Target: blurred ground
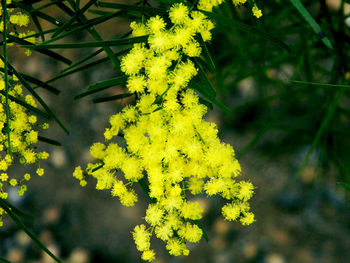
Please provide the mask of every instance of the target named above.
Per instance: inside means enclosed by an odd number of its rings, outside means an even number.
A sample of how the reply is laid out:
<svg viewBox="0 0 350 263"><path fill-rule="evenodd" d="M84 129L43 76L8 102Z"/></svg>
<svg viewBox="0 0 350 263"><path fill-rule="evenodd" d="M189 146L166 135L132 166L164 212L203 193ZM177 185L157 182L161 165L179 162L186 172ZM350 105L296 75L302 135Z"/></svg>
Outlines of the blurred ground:
<svg viewBox="0 0 350 263"><path fill-rule="evenodd" d="M73 97L85 90L90 85L113 76L113 68L108 64L86 73L74 75L54 83L63 93L56 97L43 91L40 93L68 127L71 133L67 137L54 122L46 135L62 142L62 148L40 144L43 149L47 149L51 155L50 161L43 163L46 172L44 176L33 178L23 199L17 199L15 193L10 196L10 201L23 210L35 217L34 221L24 221L55 254L68 263L96 263L141 262L139 253L135 247L130 233L134 226L142 222L147 201L139 190L139 201L134 208L124 208L106 191L97 191L94 187L95 183L92 178L84 189L71 175L77 165L85 166L91 160L88 151L92 142L103 141L102 134L108 123L109 116L121 108L120 104L113 102L93 104L90 98L74 101ZM220 214L221 200L213 198L208 200L204 196L199 200L207 210L202 222L209 235L210 241L191 245L191 254L187 257L174 258L168 255L162 243L154 238L153 246L158 253L157 263L239 263L243 262L258 263L331 263L336 262L345 263L350 261L350 211L349 195L336 185L334 176L320 178L315 168L311 165L306 168L298 178L294 176L296 168L302 161L302 153L298 159L284 155L275 160L267 159L252 150L240 160L244 177L252 181L257 189L251 203L257 220L252 226L244 227L237 223L224 222ZM4 227L0 229L0 254L14 263L29 262L45 263L53 261L42 253L31 241L10 219L6 217ZM14 64L24 72L36 75L39 79L48 80L61 67L40 56L27 58L14 52L12 58ZM237 134L222 124L225 118L220 111L214 110L208 114L208 119L218 124L221 132L220 136L222 140L232 145L238 153L250 141L254 134ZM105 94L119 94L122 90L115 88ZM250 92L240 92L242 101Z"/></svg>

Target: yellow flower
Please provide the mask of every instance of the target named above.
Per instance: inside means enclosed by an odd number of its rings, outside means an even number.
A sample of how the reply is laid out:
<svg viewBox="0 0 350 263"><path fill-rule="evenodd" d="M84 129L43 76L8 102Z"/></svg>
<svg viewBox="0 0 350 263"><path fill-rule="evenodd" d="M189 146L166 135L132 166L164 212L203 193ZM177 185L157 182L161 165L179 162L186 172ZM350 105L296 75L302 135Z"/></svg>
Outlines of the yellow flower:
<svg viewBox="0 0 350 263"><path fill-rule="evenodd" d="M185 239L190 242L194 243L199 242L199 241L202 237L203 232L202 231L197 225L186 222L186 224L180 228L180 229L178 232L179 236Z"/></svg>
<svg viewBox="0 0 350 263"><path fill-rule="evenodd" d="M24 176L24 179L27 181L29 181L31 178L30 174L28 173L27 172Z"/></svg>
<svg viewBox="0 0 350 263"><path fill-rule="evenodd" d="M183 48L184 53L190 57L199 57L202 51L200 46L198 42L192 41L191 41L187 43Z"/></svg>
<svg viewBox="0 0 350 263"><path fill-rule="evenodd" d="M29 22L29 17L27 15L23 14L20 12L16 13L18 14L10 15L10 21L11 23L22 27L23 26L28 26Z"/></svg>
<svg viewBox="0 0 350 263"><path fill-rule="evenodd" d="M226 205L222 207L222 213L226 220L233 221L237 219L239 217L240 213L240 207L236 204L232 204L232 203L230 204L226 204Z"/></svg>
<svg viewBox="0 0 350 263"><path fill-rule="evenodd" d="M130 27L133 31L132 30L132 35L135 37L147 35L147 30L146 26L142 23L137 23L133 21L130 25Z"/></svg>
<svg viewBox="0 0 350 263"><path fill-rule="evenodd" d="M42 168L38 168L36 171L36 173L40 176L42 176L44 173L44 169Z"/></svg>
<svg viewBox="0 0 350 263"><path fill-rule="evenodd" d="M243 216L240 220L243 226L244 225L248 225L252 224L255 220L254 219L254 214L250 212L246 213L244 213L244 218Z"/></svg>
<svg viewBox="0 0 350 263"><path fill-rule="evenodd" d="M156 226L155 229L155 233L157 237L164 241L168 240L169 238L173 236L173 231L171 225L165 223L162 225Z"/></svg>
<svg viewBox="0 0 350 263"><path fill-rule="evenodd" d="M127 83L127 87L130 92L140 92L140 93L144 91L144 90L147 85L145 78L143 75L139 75L137 76L133 76L129 78Z"/></svg>
<svg viewBox="0 0 350 263"><path fill-rule="evenodd" d="M137 74L142 67L143 67L143 63L146 57L146 51L142 48L134 47L126 56L125 55L121 61L121 67L122 71L129 75Z"/></svg>
<svg viewBox="0 0 350 263"><path fill-rule="evenodd" d="M146 230L145 225L141 224L142 225L139 225L134 228L134 232L132 232L135 243L139 251L145 251L149 250L150 244L150 238L151 234Z"/></svg>
<svg viewBox="0 0 350 263"><path fill-rule="evenodd" d="M151 33L156 33L161 31L165 29L166 25L166 24L162 18L157 15L158 16L152 17L147 21L147 26L149 29Z"/></svg>
<svg viewBox="0 0 350 263"><path fill-rule="evenodd" d="M253 191L254 188L252 184L249 182L242 181L241 183L240 181L240 185L239 194L236 196L240 199L244 201L245 201L249 200L252 196L254 192Z"/></svg>
<svg viewBox="0 0 350 263"><path fill-rule="evenodd" d="M0 178L0 180L5 182L5 181L9 180L7 179L9 178L7 173L1 173Z"/></svg>
<svg viewBox="0 0 350 263"><path fill-rule="evenodd" d="M18 182L17 181L16 179L11 179L9 182L10 185L12 186L16 186Z"/></svg>
<svg viewBox="0 0 350 263"><path fill-rule="evenodd" d="M141 258L146 261L152 262L155 258L155 252L152 250L145 250L147 251L143 251Z"/></svg>
<svg viewBox="0 0 350 263"><path fill-rule="evenodd" d="M83 173L83 172L80 166L76 167L74 172L73 173L73 177L77 178L78 180L82 180L84 178Z"/></svg>
<svg viewBox="0 0 350 263"><path fill-rule="evenodd" d="M262 11L258 8L256 4L255 3L252 9L253 15L258 18L260 18L262 15Z"/></svg>
<svg viewBox="0 0 350 263"><path fill-rule="evenodd" d="M174 4L170 9L169 13L169 17L172 23L175 24L181 24L185 22L188 19L189 11L187 7L181 3L176 3L178 4Z"/></svg>
<svg viewBox="0 0 350 263"><path fill-rule="evenodd" d="M105 150L105 145L101 143L94 143L90 148L90 152L91 156L92 156L97 159L103 159L103 158L105 155L104 148ZM74 177L76 177L75 175ZM79 179L78 177L77 179Z"/></svg>
<svg viewBox="0 0 350 263"><path fill-rule="evenodd" d="M166 249L169 251L170 256L171 255L177 256L184 255L188 255L188 250L186 247L186 245L177 238L172 238L167 241Z"/></svg>
<svg viewBox="0 0 350 263"><path fill-rule="evenodd" d="M111 192L113 196L117 196L121 197L123 195L127 192L127 188L125 186L122 181L120 181L116 180L113 185L113 188Z"/></svg>
<svg viewBox="0 0 350 263"><path fill-rule="evenodd" d="M195 220L202 218L203 208L199 206L199 203L197 202L191 202L187 201L189 202L184 202L181 208L181 213L184 218Z"/></svg>
<svg viewBox="0 0 350 263"><path fill-rule="evenodd" d="M197 41L199 33L205 42L211 39L211 31L215 24L199 11L191 11L182 3L176 3L170 8L169 15L171 24L167 25L161 17L155 16L142 23L131 22L134 36L149 35L147 44L135 44L129 53L121 59L121 69L127 76L127 87L130 92L136 92L138 96L134 104L126 106L123 110L110 118L110 127L106 129L104 136L107 141L118 135L118 142L96 143L90 148L91 155L97 159L96 163L87 165L86 173L97 179L96 189L110 189L112 196L118 197L123 206L133 206L138 199L133 187L134 182L147 183L149 190L148 194L154 202L148 206L144 219L151 226L147 230L145 225L136 226L132 233L137 249L143 252L141 258L146 261L152 261L156 258L154 251L150 249L150 239L154 230L155 236L166 242L166 247L170 254L176 256L190 254L184 242L197 242L203 237L203 230L192 221L203 218L203 209L198 203L187 199L190 194L195 195L204 192L209 196L218 194L229 202L221 208L224 218L229 221L240 220L243 225L251 224L255 219L247 202L252 196L254 188L250 182L236 182L235 178L240 174L241 168L230 145L220 142L216 125L203 119L208 108L199 103L199 97L196 92L188 88L188 84L198 72L191 58L200 56L202 51L201 46ZM209 11L220 4L223 0L199 0L198 9ZM84 186L85 180L79 166L73 174Z"/></svg>
<svg viewBox="0 0 350 263"><path fill-rule="evenodd" d="M127 191L120 196L120 201L122 205L129 207L134 205L137 200L137 196L133 190L128 190L130 191Z"/></svg>
<svg viewBox="0 0 350 263"><path fill-rule="evenodd" d="M155 226L160 224L162 221L163 216L164 212L162 208L161 210L157 205L150 204L146 211L146 214L145 221L151 225L151 226Z"/></svg>

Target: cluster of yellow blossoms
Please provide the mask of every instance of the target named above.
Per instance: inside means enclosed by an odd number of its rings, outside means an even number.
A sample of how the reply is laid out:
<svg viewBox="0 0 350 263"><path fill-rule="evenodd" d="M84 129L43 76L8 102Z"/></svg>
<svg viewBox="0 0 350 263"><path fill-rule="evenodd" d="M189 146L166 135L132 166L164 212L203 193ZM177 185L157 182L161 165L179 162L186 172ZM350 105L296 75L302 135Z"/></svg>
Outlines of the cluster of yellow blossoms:
<svg viewBox="0 0 350 263"><path fill-rule="evenodd" d="M34 31L20 32L17 27L27 27L30 21L29 16L21 12L15 12L15 9L11 8L7 8L8 16L7 23L11 25L12 26L14 30L8 33L8 34L25 40L33 44L36 42L36 38L31 36L32 35L36 33ZM0 33L3 33L4 25L4 21L3 8L0 4L0 13L1 17L0 26ZM31 53L31 50L27 49L26 49L25 53L28 57ZM6 45L8 46L12 46L14 44L10 42ZM11 4L11 0L6 0L7 4Z"/></svg>
<svg viewBox="0 0 350 263"><path fill-rule="evenodd" d="M235 180L242 170L234 155L234 151L230 145L220 142L217 135L218 131L215 125L202 119L208 108L199 103L199 98L195 91L187 88L189 82L198 72L191 58L201 56L201 47L196 39L200 35L205 42L211 39L210 31L215 26L201 11L192 11L181 2L172 6L169 12L170 26L159 16L150 17L145 23L132 22L133 36L149 36L146 44L135 44L131 51L121 60L121 69L128 76L127 89L139 96L134 105L126 106L123 110L110 118L110 127L103 133L108 145L96 143L90 147L91 155L98 160L95 164L89 163L84 172L79 165L72 175L79 180L82 186L87 185L86 176L90 175L97 179L97 190L110 189L112 195L118 197L123 206L133 206L138 198L132 186L138 181L146 190L152 202L146 210L145 220L150 227L143 224L136 226L132 234L138 250L142 252L142 259L148 261L155 260L155 251L149 248L152 234L164 241L170 254L175 256L188 255L187 242L197 242L203 237L203 232L197 221L203 217L203 209L198 202L191 200L191 196L205 192L208 196L219 195L229 201L222 208L222 213L226 220L239 220L244 225L250 225L254 220L254 216L247 201L252 197L254 188L250 182ZM198 9L210 10L222 1L199 0Z"/></svg>
<svg viewBox="0 0 350 263"><path fill-rule="evenodd" d="M39 128L48 129L47 122L41 125L37 124L37 116L29 114L25 107L20 105L16 100L23 100L31 106L36 107L35 99L30 95L24 96L22 88L15 76L8 82L9 88L8 94L10 98L8 103L9 115L7 117L6 108L5 87L4 75L0 75L0 142L0 199L7 199L9 187L16 187L19 196L22 196L27 189L26 182L30 180L31 176L29 173L25 173L22 177L17 175L10 175L8 172L9 168L18 161L21 164L25 165L36 164L37 166L36 173L40 176L44 174L44 169L40 167L40 161L48 158L49 154L46 152L37 152L35 145L38 141L38 131L34 130ZM7 23L15 29L8 34L21 38L25 37L34 32L20 33L16 28L29 25L29 17L21 12L14 12L14 9L7 9L8 13ZM0 13L1 17L0 28L0 32L3 33L4 27L4 20L3 7L0 5ZM3 225L2 218L5 213L0 207L0 227ZM9 124L10 140L10 148L8 144L8 126ZM34 43L36 38L27 38L27 41ZM0 59L0 68L4 69L4 63ZM7 4L11 4L11 0L7 0ZM26 55L30 55L30 51L26 51ZM10 46L14 43L9 43L6 45Z"/></svg>
<svg viewBox="0 0 350 263"><path fill-rule="evenodd" d="M201 10L209 12L211 12L213 8L223 3L225 1L223 0L200 0L198 3L198 9ZM255 17L260 18L262 15L262 11L256 6L255 2L252 8L252 12ZM239 6L244 4L248 2L248 0L232 0L232 1L235 6Z"/></svg>
<svg viewBox="0 0 350 263"><path fill-rule="evenodd" d="M32 164L37 164L37 168L36 173L40 176L44 174L44 169L40 167L39 161L48 158L49 154L46 152L37 152L35 145L38 141L38 132L33 128L40 128L47 129L49 124L45 123L39 126L37 123L37 117L34 115L30 115L27 110L16 102L9 100L10 142L12 153L12 158L8 152L7 119L5 108L5 96L1 94L0 97L0 127L1 131L0 136L0 198L5 199L8 197L8 187L18 187L18 195L22 196L27 189L26 182L30 180L31 176L29 173L25 173L21 178L13 175L12 176L7 172L10 166L14 164L18 158L19 163L27 165ZM10 87L9 94L12 98L21 99L23 96L23 91L21 85L16 84ZM36 103L31 95L26 95L24 98L26 103L36 108ZM2 77L0 75L0 92L4 92L5 88L5 83ZM2 226L2 216L4 211L0 209L0 226Z"/></svg>

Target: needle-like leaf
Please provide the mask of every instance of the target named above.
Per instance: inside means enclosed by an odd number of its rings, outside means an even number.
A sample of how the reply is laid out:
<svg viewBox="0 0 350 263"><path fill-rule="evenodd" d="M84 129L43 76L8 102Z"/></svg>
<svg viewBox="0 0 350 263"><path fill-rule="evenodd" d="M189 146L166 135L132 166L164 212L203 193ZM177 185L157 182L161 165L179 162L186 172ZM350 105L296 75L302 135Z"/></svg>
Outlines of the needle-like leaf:
<svg viewBox="0 0 350 263"><path fill-rule="evenodd" d="M148 37L146 36L139 36L141 37L136 37L125 39L120 39L101 41L88 42L74 43L56 44L40 45L23 45L21 46L30 49L72 49L89 48L104 47L115 46L128 45L136 43L141 43L146 41Z"/></svg>
<svg viewBox="0 0 350 263"><path fill-rule="evenodd" d="M329 39L323 32L321 28L318 24L310 14L304 6L299 0L290 0L290 1L298 11L312 28L314 32L320 36L322 41L329 49L333 49L333 47Z"/></svg>
<svg viewBox="0 0 350 263"><path fill-rule="evenodd" d="M126 81L126 77L124 76L120 76L118 77L117 77L99 82L89 88L88 91L82 93L77 95L74 99L79 99L84 97L98 92L106 89L113 86L124 84Z"/></svg>
<svg viewBox="0 0 350 263"><path fill-rule="evenodd" d="M120 94L107 97L93 99L93 103L99 103L111 101L123 99L131 96L135 94L133 93L123 93L125 94Z"/></svg>
<svg viewBox="0 0 350 263"><path fill-rule="evenodd" d="M2 207L12 219L38 246L44 251L54 260L59 263L61 263L61 262L45 245L40 241L38 237L25 226L20 219L4 201L4 200L0 198L0 207Z"/></svg>

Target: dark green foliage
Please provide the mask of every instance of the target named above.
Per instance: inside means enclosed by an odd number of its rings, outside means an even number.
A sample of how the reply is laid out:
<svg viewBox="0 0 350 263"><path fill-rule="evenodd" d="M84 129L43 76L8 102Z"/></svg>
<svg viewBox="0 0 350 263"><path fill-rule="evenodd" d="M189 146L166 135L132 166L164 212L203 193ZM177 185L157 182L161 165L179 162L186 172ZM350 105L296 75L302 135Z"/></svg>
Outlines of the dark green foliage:
<svg viewBox="0 0 350 263"><path fill-rule="evenodd" d="M300 15L292 3L279 1L264 5L264 14L262 18L254 21L247 15L239 13L228 5L220 6L213 17L219 21L212 44L209 48L216 66L216 72L212 77L219 98L225 98L233 113L233 117L225 121L226 125L240 132L251 132L256 135L237 155L242 158L252 148L259 149L264 157L277 158L283 154L298 156L302 153L303 162L295 168L296 175L306 166L311 164L309 157L313 156L313 165L317 165L324 175L335 167L339 178L346 183L350 183L350 146L349 69L349 43L350 31L346 25L342 7L338 10L331 10L324 1L303 1L304 6L303 10L312 10L314 12ZM258 29L260 33L255 33L248 27L231 24L231 34L227 33L228 23L222 25L222 21L239 21L239 23L251 23L254 30ZM315 33L315 28L322 29L324 38ZM249 90L250 94L245 96L243 89ZM317 26L309 20L311 14ZM242 80L248 80L245 85Z"/></svg>

